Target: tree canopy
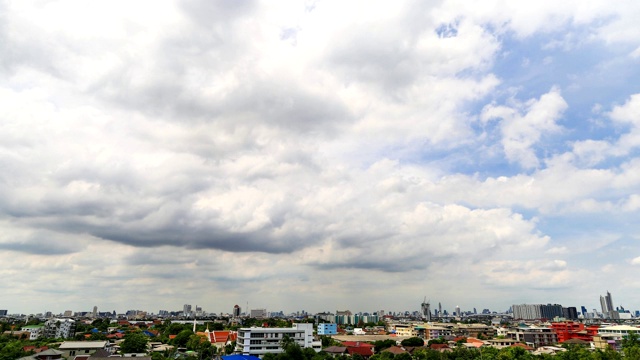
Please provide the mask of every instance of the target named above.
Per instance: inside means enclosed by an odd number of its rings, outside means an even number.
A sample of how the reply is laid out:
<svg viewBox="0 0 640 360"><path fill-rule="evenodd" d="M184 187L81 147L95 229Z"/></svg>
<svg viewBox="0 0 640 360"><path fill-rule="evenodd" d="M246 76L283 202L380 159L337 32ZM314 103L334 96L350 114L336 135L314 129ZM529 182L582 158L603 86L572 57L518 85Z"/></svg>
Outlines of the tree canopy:
<svg viewBox="0 0 640 360"><path fill-rule="evenodd" d="M424 341L422 338L416 337L410 337L412 338L405 339L401 341L401 345L404 346L410 346L415 347L424 346Z"/></svg>
<svg viewBox="0 0 640 360"><path fill-rule="evenodd" d="M125 335L124 340L120 345L120 349L122 354L129 353L147 353L147 347L148 337L140 332L129 333L129 334Z"/></svg>

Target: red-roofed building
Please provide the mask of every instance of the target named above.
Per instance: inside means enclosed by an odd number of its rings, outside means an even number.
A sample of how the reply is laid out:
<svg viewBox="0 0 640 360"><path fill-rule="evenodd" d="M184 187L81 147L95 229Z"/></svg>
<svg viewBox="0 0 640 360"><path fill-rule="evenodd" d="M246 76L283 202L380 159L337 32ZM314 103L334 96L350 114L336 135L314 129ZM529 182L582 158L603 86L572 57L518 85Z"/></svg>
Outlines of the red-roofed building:
<svg viewBox="0 0 640 360"><path fill-rule="evenodd" d="M347 353L352 356L355 354L360 354L363 358L367 359L372 356L373 356L373 352L372 348L368 347L351 347L347 346Z"/></svg>
<svg viewBox="0 0 640 360"><path fill-rule="evenodd" d="M599 326L593 325L586 328L584 324L577 322L568 321L566 322L560 322L552 323L551 327L556 333L558 338L558 342L561 343L571 339L577 339L589 342L593 341L593 336L597 334Z"/></svg>
<svg viewBox="0 0 640 360"><path fill-rule="evenodd" d="M221 348L230 343L237 340L238 335L236 331L209 331L208 329L203 333L198 333L204 335L209 341L213 345L219 348Z"/></svg>
<svg viewBox="0 0 640 360"><path fill-rule="evenodd" d="M357 347L374 348L374 345L369 343L357 341L345 341L341 343L343 344L342 345L346 347Z"/></svg>
<svg viewBox="0 0 640 360"><path fill-rule="evenodd" d="M447 344L442 344L432 343L429 347L430 349L435 350L442 352L445 351L451 351L451 350Z"/></svg>

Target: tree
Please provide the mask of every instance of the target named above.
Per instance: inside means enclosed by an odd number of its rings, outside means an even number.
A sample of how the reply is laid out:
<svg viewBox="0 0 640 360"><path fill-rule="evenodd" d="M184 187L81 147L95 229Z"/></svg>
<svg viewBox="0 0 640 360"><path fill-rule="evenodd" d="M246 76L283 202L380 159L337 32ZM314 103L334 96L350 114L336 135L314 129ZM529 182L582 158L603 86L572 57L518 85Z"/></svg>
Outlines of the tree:
<svg viewBox="0 0 640 360"><path fill-rule="evenodd" d="M120 345L121 353L125 354L126 353L147 353L147 347L148 337L140 332L136 332L134 333L130 333L124 336L124 341Z"/></svg>
<svg viewBox="0 0 640 360"><path fill-rule="evenodd" d="M224 328L223 324L215 322L211 324L211 329L209 330L215 331L219 331L224 330Z"/></svg>
<svg viewBox="0 0 640 360"><path fill-rule="evenodd" d="M272 353L266 353L263 357L263 359L261 360L276 360L277 357L276 354Z"/></svg>
<svg viewBox="0 0 640 360"><path fill-rule="evenodd" d="M192 350L197 351L204 339L201 337L195 334L194 334L190 336L188 341L187 342L186 346L188 350Z"/></svg>
<svg viewBox="0 0 640 360"><path fill-rule="evenodd" d="M107 340L107 338L105 334L100 332L95 332L90 335L89 340L94 341L100 341Z"/></svg>
<svg viewBox="0 0 640 360"><path fill-rule="evenodd" d="M236 346L236 341L234 340L229 344L225 345L225 354L230 355L228 354L232 354Z"/></svg>
<svg viewBox="0 0 640 360"><path fill-rule="evenodd" d="M199 344L197 351L202 359L211 359L216 354L217 350L218 349L214 346L208 341L204 341Z"/></svg>
<svg viewBox="0 0 640 360"><path fill-rule="evenodd" d="M305 360L312 360L315 356L317 354L315 350L312 348L304 348L302 351Z"/></svg>
<svg viewBox="0 0 640 360"><path fill-rule="evenodd" d="M407 339L402 340L401 345L404 346L408 346L417 347L424 346L424 341L422 338L416 337L412 337Z"/></svg>
<svg viewBox="0 0 640 360"><path fill-rule="evenodd" d="M187 329L179 332L173 340L173 345L177 347L186 347L188 342L189 342L191 336L194 335L192 331Z"/></svg>
<svg viewBox="0 0 640 360"><path fill-rule="evenodd" d="M394 340L389 339L387 340L379 340L374 342L374 349L375 353L379 353L383 350L391 347L396 345L396 341Z"/></svg>
<svg viewBox="0 0 640 360"><path fill-rule="evenodd" d="M629 358L638 359L640 354L640 338L638 334L634 332L630 332L629 334L623 337L621 342L622 350L625 356L625 357Z"/></svg>

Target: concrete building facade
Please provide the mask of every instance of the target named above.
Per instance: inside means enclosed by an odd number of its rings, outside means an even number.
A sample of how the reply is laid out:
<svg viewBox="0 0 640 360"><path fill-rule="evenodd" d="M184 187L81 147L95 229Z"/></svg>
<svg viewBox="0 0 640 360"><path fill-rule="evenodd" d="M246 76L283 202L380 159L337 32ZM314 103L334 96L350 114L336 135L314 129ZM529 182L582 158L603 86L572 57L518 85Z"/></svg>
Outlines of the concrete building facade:
<svg viewBox="0 0 640 360"><path fill-rule="evenodd" d="M291 328L259 328L255 327L249 328L242 328L238 330L238 336L236 344L236 352L248 355L258 356L260 357L268 353L273 353L275 354L283 352L282 344L282 340L287 336L295 343L299 345L303 348L312 348L317 351L320 351L321 347L320 341L314 341L313 332L313 324L307 323L302 324L296 324Z"/></svg>

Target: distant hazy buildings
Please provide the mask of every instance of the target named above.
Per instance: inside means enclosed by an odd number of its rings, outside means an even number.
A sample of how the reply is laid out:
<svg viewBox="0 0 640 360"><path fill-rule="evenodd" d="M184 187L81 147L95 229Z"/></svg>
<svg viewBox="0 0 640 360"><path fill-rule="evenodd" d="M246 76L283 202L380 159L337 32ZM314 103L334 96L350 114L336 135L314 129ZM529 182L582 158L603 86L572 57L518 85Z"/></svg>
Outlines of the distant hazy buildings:
<svg viewBox="0 0 640 360"><path fill-rule="evenodd" d="M259 319L263 319L268 317L267 314L267 310L265 309L252 309L250 312L250 317Z"/></svg>
<svg viewBox="0 0 640 360"><path fill-rule="evenodd" d="M563 317L564 315L563 307L558 304L549 304L545 305L541 304L522 304L518 305L514 304L512 307L513 315L514 319L522 319L526 320L541 319L543 318L548 319L552 319L556 317Z"/></svg>

